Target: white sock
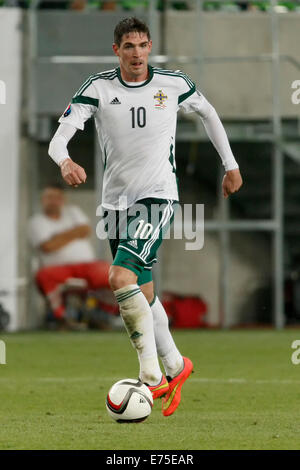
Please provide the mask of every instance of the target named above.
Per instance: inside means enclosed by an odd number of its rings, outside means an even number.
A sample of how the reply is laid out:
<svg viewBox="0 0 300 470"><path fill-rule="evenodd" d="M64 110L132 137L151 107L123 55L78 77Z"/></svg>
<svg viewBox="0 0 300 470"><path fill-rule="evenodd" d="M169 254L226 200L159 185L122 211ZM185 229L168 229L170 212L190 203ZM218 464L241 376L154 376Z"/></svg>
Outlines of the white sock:
<svg viewBox="0 0 300 470"><path fill-rule="evenodd" d="M138 355L140 366L140 370L139 377L141 381L151 385L157 385L161 380L162 374L158 360L154 333L152 312L147 300L137 284L132 284L119 289L114 292L120 308L120 313L133 346L136 350Z"/></svg>
<svg viewBox="0 0 300 470"><path fill-rule="evenodd" d="M151 308L153 317L155 338L156 344L157 352L161 359L165 369L166 375L172 378L176 376L182 370L183 364L183 359L175 344L169 329L169 321L165 310L158 297L156 296L153 303L151 304Z"/></svg>

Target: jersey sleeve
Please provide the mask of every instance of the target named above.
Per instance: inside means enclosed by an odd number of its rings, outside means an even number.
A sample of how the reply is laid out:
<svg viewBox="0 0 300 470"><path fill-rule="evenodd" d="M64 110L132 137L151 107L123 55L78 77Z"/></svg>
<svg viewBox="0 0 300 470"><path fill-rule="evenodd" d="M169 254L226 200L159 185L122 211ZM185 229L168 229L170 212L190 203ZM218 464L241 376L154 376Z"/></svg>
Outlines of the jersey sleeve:
<svg viewBox="0 0 300 470"><path fill-rule="evenodd" d="M178 73L178 105L179 109L183 109L186 112L192 112L192 110L189 110L189 104L188 106L189 101L188 101L190 97L194 95L196 91L196 87L194 82L185 74L179 71L175 71Z"/></svg>
<svg viewBox="0 0 300 470"><path fill-rule="evenodd" d="M204 96L200 91L195 88L192 93L190 93L178 106L182 109L187 113L196 112L200 117L205 118L207 114L208 110L208 104L209 104Z"/></svg>
<svg viewBox="0 0 300 470"><path fill-rule="evenodd" d="M196 87L195 83L189 78L186 74L180 73L179 82L179 86L178 107L186 113L196 112L202 117L204 117L206 110L206 106L207 102L205 98Z"/></svg>
<svg viewBox="0 0 300 470"><path fill-rule="evenodd" d="M189 96L183 103L183 107L186 113L195 112L200 116L208 136L210 140L216 149L222 161L224 167L226 171L237 169L238 165L235 159L230 146L226 132L215 109L200 92L197 90Z"/></svg>
<svg viewBox="0 0 300 470"><path fill-rule="evenodd" d="M62 115L59 119L59 123L66 123L71 125L83 131L84 127L84 123L95 114L99 106L99 98L98 93L94 85L91 77L82 85L73 97L71 102L66 109Z"/></svg>

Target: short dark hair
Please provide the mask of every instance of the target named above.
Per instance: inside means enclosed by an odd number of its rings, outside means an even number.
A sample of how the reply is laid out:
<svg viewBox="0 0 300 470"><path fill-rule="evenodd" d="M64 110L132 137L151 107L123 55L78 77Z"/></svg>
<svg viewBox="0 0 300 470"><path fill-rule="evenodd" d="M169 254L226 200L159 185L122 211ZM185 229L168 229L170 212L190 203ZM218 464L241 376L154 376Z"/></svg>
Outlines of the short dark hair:
<svg viewBox="0 0 300 470"><path fill-rule="evenodd" d="M151 38L149 29L146 23L139 19L135 17L129 17L121 20L116 26L114 32L114 41L117 46L120 47L123 35L132 32L144 33L147 34L147 35L149 42Z"/></svg>
<svg viewBox="0 0 300 470"><path fill-rule="evenodd" d="M44 188L45 189L55 189L59 190L64 191L65 188L64 187L62 183L54 181L47 183Z"/></svg>

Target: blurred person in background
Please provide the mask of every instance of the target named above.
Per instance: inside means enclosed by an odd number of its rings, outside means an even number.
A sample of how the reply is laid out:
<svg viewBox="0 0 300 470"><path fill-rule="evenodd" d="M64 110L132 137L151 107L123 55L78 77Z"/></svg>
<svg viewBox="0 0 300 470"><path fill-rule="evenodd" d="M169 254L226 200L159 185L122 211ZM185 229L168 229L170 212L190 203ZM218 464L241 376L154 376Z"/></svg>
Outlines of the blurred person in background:
<svg viewBox="0 0 300 470"><path fill-rule="evenodd" d="M89 239L91 231L88 218L79 207L72 205L67 205L63 188L61 184L51 183L44 188L41 199L42 212L32 216L29 222L29 239L32 245L37 251L40 263L40 267L35 277L37 285L49 302L51 309L56 320L61 323L65 322L66 311L61 292L63 284L70 278L78 278L86 280L89 289L109 288L108 277L110 263L104 261L96 260L95 254Z"/></svg>

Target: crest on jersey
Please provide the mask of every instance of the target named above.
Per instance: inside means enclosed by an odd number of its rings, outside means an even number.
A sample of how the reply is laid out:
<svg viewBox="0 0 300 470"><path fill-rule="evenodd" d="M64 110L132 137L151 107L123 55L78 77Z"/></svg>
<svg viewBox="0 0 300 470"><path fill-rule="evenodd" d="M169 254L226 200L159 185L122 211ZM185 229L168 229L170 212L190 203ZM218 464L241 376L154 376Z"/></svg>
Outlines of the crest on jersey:
<svg viewBox="0 0 300 470"><path fill-rule="evenodd" d="M66 117L71 113L71 105L70 103L64 112L63 116Z"/></svg>
<svg viewBox="0 0 300 470"><path fill-rule="evenodd" d="M158 92L154 95L154 99L158 101L157 102L155 105L156 108L164 109L166 106L165 101L168 97L166 96L162 90L158 90Z"/></svg>

